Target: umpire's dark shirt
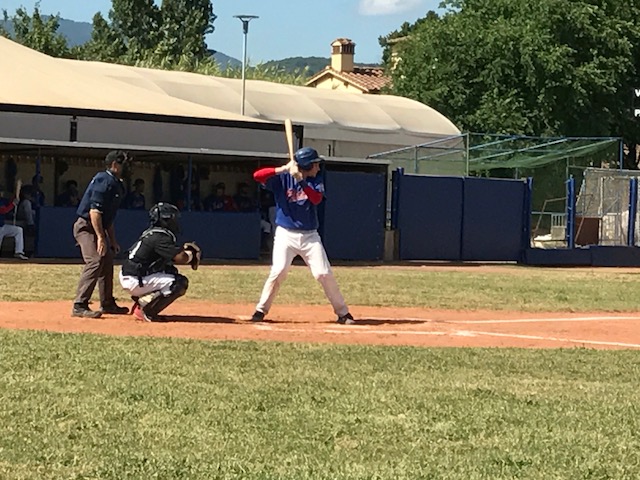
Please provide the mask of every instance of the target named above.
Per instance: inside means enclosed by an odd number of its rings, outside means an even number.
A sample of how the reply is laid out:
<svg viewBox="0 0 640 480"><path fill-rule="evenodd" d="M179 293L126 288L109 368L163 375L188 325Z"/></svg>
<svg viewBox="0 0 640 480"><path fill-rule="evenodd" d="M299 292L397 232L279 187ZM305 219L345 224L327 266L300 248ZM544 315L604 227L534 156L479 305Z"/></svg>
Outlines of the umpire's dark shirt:
<svg viewBox="0 0 640 480"><path fill-rule="evenodd" d="M90 220L89 211L93 209L101 212L103 227L106 229L110 227L114 220L124 194L124 187L122 181L114 176L113 173L107 170L96 174L85 191L77 210L77 216Z"/></svg>

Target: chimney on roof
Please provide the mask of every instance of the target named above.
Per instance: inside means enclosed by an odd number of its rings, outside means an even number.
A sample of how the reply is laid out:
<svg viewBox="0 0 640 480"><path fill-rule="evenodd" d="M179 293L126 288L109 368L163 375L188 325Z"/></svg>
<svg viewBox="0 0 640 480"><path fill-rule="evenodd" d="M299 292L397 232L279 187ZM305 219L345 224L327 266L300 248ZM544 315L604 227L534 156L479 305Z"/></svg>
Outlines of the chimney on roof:
<svg viewBox="0 0 640 480"><path fill-rule="evenodd" d="M331 44L332 48L331 61L331 68L340 72L353 72L354 64L355 42L354 44L351 39L345 38L338 38Z"/></svg>

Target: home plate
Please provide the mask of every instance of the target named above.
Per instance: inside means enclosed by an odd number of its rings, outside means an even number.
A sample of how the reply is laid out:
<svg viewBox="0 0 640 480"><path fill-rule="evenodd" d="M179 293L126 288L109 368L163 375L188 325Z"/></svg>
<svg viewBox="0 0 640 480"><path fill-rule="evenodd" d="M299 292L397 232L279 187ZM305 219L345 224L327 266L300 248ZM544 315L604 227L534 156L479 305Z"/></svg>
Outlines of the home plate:
<svg viewBox="0 0 640 480"><path fill-rule="evenodd" d="M452 332L453 337L454 336L469 337L473 337L477 336L474 332L466 331L462 330L460 331Z"/></svg>

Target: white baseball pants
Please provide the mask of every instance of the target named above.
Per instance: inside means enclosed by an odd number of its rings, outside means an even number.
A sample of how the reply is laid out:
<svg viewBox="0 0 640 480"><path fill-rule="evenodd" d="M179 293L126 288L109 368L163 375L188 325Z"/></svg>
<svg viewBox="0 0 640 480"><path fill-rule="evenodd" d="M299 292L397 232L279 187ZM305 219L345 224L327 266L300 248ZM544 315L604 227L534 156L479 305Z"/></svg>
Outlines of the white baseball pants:
<svg viewBox="0 0 640 480"><path fill-rule="evenodd" d="M294 258L299 254L310 268L313 276L322 285L325 294L332 306L335 313L340 316L348 314L348 308L338 286L319 235L317 231L293 231L277 226L275 233L272 257L272 267L262 291L261 297L256 307L257 311L268 313L279 289L286 277Z"/></svg>
<svg viewBox="0 0 640 480"><path fill-rule="evenodd" d="M143 277L143 286L139 285L138 277L130 276L124 276L120 270L119 278L122 288L129 291L132 296L141 297L151 292L160 291L165 297L171 293L171 286L175 281L176 277L174 275L163 273L156 273Z"/></svg>
<svg viewBox="0 0 640 480"><path fill-rule="evenodd" d="M4 224L4 225L0 227L0 246L5 236L6 237L14 237L15 246L14 253L17 254L19 253L24 254L24 240L23 231L22 227L8 224Z"/></svg>

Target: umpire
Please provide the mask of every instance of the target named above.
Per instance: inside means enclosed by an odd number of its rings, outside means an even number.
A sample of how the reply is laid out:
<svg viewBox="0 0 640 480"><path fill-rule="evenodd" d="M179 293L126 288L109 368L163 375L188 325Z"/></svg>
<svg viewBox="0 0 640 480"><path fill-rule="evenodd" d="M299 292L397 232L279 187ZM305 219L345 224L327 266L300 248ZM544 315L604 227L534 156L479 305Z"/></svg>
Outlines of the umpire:
<svg viewBox="0 0 640 480"><path fill-rule="evenodd" d="M113 265L114 257L120 250L115 234L114 221L116 214L124 195L124 187L121 177L129 161L128 153L118 150L109 152L105 158L106 170L96 174L85 191L77 210L78 217L73 226L73 234L80 249L85 263L81 274L71 315L75 317L98 318L104 313L115 314L128 314L128 308L117 306L113 294ZM88 306L97 282L98 285L101 309L93 311Z"/></svg>

